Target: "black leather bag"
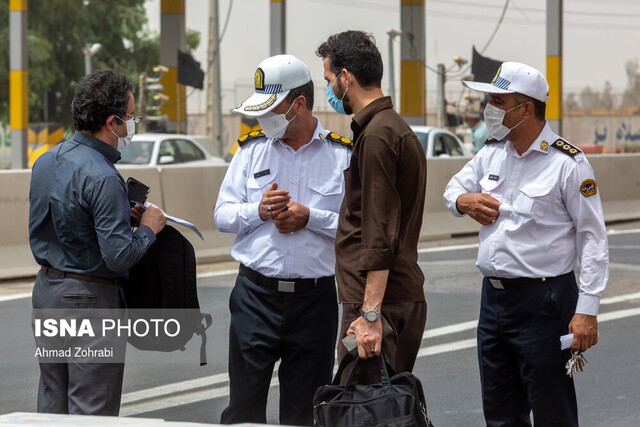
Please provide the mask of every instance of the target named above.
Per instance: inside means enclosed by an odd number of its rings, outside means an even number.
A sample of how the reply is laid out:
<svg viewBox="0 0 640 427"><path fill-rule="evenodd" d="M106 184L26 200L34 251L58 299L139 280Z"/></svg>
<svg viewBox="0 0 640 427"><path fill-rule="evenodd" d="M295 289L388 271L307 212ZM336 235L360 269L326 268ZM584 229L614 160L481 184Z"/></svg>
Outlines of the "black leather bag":
<svg viewBox="0 0 640 427"><path fill-rule="evenodd" d="M369 385L358 385L357 381L360 370L359 360L357 356L346 386L339 385L341 375L348 364L353 360L353 356L347 355L342 361L331 385L323 386L316 391L314 398L314 418L316 426L325 427L349 427L353 426L404 427L414 426L423 427L433 427L427 416L427 408L421 383L419 379L409 372L395 374L383 354L380 358L381 383Z"/></svg>

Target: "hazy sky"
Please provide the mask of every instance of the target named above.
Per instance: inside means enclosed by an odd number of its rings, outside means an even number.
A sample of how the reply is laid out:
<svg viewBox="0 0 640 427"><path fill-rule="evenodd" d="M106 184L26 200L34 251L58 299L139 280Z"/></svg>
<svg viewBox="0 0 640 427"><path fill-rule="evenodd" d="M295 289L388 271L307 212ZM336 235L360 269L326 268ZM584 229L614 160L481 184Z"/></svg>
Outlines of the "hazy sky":
<svg viewBox="0 0 640 427"><path fill-rule="evenodd" d="M611 81L615 92L622 92L627 82L625 62L640 58L640 0L564 0L564 36L563 75L564 93L577 92L588 85L599 92L607 81ZM360 29L374 34L386 67L388 56L388 28L400 29L400 0L287 0L287 51L306 62L317 85L323 85L321 60L314 54L316 47L331 34L349 29ZM225 97L222 108L232 108L250 92L253 74L260 61L269 55L269 0L219 0L220 22L223 27L230 6L229 22L221 43L222 73L221 79ZM426 35L427 65L435 68L438 63L452 66L454 55L470 59L473 44L479 51L486 45L498 22L506 0L426 0ZM546 73L546 0L511 0L504 19L494 39L485 50L484 55L500 60L524 62ZM207 61L208 19L209 0L186 0L186 27L201 31L201 45L194 54L204 67ZM159 29L159 0L147 0L147 10L151 29ZM203 111L206 98L204 93L190 96L190 112ZM433 104L436 76L433 72L427 71L428 104ZM448 98L460 91L460 82L449 81L446 87ZM399 86L399 42L397 38L395 44L396 90ZM382 90L388 89L388 76L386 68Z"/></svg>

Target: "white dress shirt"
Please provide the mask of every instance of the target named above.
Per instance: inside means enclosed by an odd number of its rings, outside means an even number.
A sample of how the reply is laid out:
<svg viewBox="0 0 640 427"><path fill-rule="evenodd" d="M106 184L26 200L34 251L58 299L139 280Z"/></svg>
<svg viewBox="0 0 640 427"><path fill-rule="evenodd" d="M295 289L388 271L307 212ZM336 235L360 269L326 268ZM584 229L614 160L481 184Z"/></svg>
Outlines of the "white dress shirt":
<svg viewBox="0 0 640 427"><path fill-rule="evenodd" d="M506 140L489 144L480 150L447 185L444 195L445 204L455 216L463 216L456 208L457 198L464 193L488 193L500 202L499 215L494 223L481 227L479 235L480 244L476 264L484 276L504 278L529 278L552 277L572 271L579 260L581 266L579 279L580 289L576 312L597 316L600 299L608 280L608 246L601 202L593 171L585 155L576 150L573 157L567 154L576 148L567 145L563 151L552 146L560 137L553 132L547 123L538 137L526 152L520 156L511 142Z"/></svg>
<svg viewBox="0 0 640 427"><path fill-rule="evenodd" d="M297 278L315 278L334 275L335 267L335 238L338 222L338 214L344 193L343 171L348 167L352 149L325 138L330 132L322 128L318 119L313 117L317 125L311 141L295 151L282 140L263 137L250 140L237 150L229 167L220 189L214 213L215 222L220 231L237 234L232 247L231 254L235 260L268 277L292 279ZM276 180L279 190L288 190L291 200L309 208L310 214L308 222L304 228L293 233L281 234L272 220L263 221L260 217L258 208L264 192L268 190Z"/></svg>

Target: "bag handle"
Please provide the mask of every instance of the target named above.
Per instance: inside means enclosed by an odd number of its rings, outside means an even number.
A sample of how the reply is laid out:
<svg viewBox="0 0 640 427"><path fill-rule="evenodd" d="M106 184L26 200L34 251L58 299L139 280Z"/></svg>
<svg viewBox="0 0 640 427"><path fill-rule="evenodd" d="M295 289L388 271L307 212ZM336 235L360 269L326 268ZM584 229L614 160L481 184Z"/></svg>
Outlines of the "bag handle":
<svg viewBox="0 0 640 427"><path fill-rule="evenodd" d="M341 361L337 371L332 382L332 385L338 385L340 384L340 380L343 373L347 366L356 359L356 355L355 357L352 353L347 353L343 358Z"/></svg>
<svg viewBox="0 0 640 427"><path fill-rule="evenodd" d="M341 361L335 376L331 385L339 385L342 374L348 365L355 360L352 370L345 386L344 393L345 398L346 398L352 395L356 386L361 369L360 358L348 352ZM396 375L386 355L381 349L381 353L379 357L380 361L381 384L386 388L391 386L390 375Z"/></svg>

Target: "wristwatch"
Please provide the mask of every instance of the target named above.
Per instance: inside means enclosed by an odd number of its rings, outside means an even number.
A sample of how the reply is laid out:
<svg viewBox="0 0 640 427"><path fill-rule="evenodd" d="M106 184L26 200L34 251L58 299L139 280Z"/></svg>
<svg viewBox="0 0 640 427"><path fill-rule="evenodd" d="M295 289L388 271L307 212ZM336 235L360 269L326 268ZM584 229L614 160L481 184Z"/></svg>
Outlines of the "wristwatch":
<svg viewBox="0 0 640 427"><path fill-rule="evenodd" d="M360 314L368 321L370 322L374 322L376 321L382 317L381 312L374 310L368 310L366 311L360 310Z"/></svg>

